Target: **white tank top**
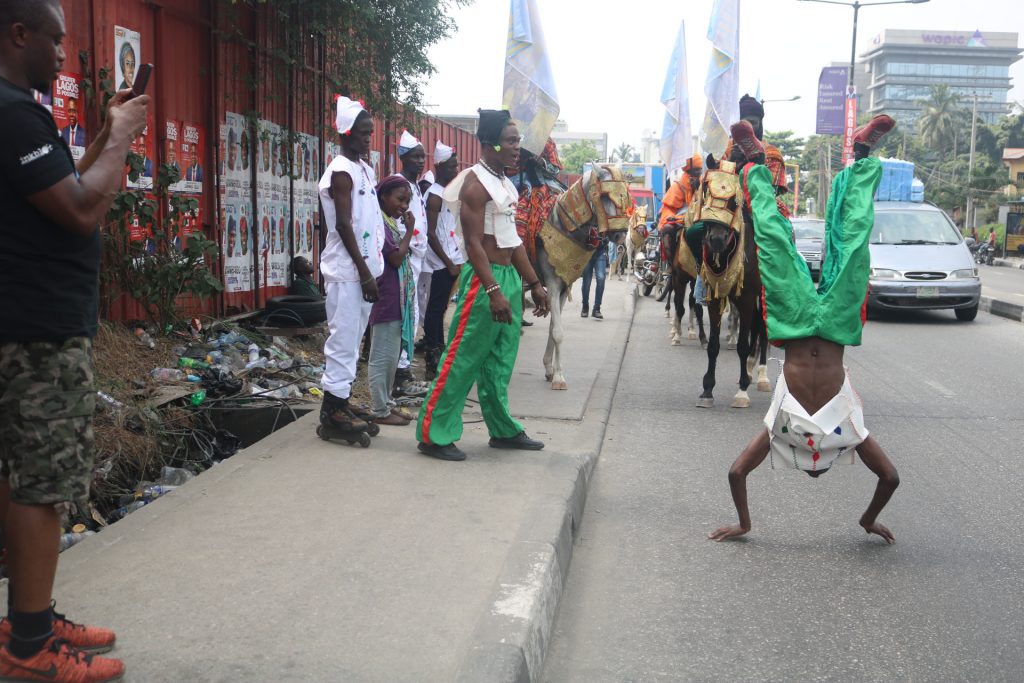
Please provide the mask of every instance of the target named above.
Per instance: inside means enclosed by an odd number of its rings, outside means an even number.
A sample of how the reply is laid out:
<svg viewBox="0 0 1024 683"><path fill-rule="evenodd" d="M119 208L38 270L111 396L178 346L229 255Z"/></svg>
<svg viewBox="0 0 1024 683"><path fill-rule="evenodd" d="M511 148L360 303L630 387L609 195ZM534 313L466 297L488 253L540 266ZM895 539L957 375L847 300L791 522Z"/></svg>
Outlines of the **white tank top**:
<svg viewBox="0 0 1024 683"><path fill-rule="evenodd" d="M346 173L352 178L352 222L357 244L372 276L377 279L384 271L382 251L384 239L384 224L375 190L375 175L372 167L362 161L354 162L340 154L333 159L318 184L319 193L325 217L325 226L327 230L326 246L321 257L320 268L325 280L329 282L358 282L360 278L355 264L344 245L336 228L337 218L334 202L330 195L331 181L334 173Z"/></svg>
<svg viewBox="0 0 1024 683"><path fill-rule="evenodd" d="M498 178L479 163L463 171L445 188L443 196L451 211L456 217L458 234L462 235L460 193L468 174L473 173L485 188L492 199L485 204L484 226L484 234L493 235L499 248L514 248L523 243L517 232L515 220L518 201L518 193L513 183L506 177Z"/></svg>
<svg viewBox="0 0 1024 683"><path fill-rule="evenodd" d="M448 205L443 199L444 186L435 183L427 190L427 197L436 196L442 200L441 207L437 218L436 233L437 239L443 251L453 263L457 265L465 263L465 258L460 246L461 236L457 230L456 219ZM438 270L445 267L443 261L434 253L432 249L428 249L426 259L427 266L431 270Z"/></svg>

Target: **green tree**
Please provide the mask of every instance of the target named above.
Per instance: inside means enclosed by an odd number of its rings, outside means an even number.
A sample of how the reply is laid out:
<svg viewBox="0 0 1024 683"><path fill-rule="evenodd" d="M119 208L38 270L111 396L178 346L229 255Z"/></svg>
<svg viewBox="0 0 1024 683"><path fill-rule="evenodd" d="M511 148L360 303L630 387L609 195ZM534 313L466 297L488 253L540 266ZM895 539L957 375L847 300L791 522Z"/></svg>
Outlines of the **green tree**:
<svg viewBox="0 0 1024 683"><path fill-rule="evenodd" d="M960 107L960 97L944 84L930 86L930 98L919 101L924 106L918 122L919 131L926 146L942 157L952 152L957 131L963 120L964 111Z"/></svg>
<svg viewBox="0 0 1024 683"><path fill-rule="evenodd" d="M613 151L611 159L621 162L629 162L633 160L635 156L635 150L633 146L628 143L624 142L618 145Z"/></svg>
<svg viewBox="0 0 1024 683"><path fill-rule="evenodd" d="M599 153L595 146L589 141L578 141L569 144L559 151L559 155L563 165L564 170L568 173L582 174L585 163L594 161L599 159Z"/></svg>
<svg viewBox="0 0 1024 683"><path fill-rule="evenodd" d="M802 157L804 147L806 142L804 138L794 137L793 131L787 130L786 131L774 132L766 131L764 134L764 142L772 145L778 148L786 161L794 161L798 160Z"/></svg>

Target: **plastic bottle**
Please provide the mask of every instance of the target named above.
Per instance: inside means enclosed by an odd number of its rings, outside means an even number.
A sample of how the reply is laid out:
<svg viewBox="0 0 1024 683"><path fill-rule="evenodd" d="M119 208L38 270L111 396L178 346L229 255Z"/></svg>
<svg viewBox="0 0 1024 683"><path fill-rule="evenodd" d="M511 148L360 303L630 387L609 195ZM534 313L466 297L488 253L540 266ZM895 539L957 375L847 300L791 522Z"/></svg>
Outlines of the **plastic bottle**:
<svg viewBox="0 0 1024 683"><path fill-rule="evenodd" d="M258 357L254 360L250 360L250 362L245 365L245 369L248 370L259 368L266 368L268 364L268 359ZM250 356L251 359L251 353Z"/></svg>
<svg viewBox="0 0 1024 683"><path fill-rule="evenodd" d="M314 387L309 389L309 393L313 396L323 400L324 396L323 392L320 388Z"/></svg>
<svg viewBox="0 0 1024 683"><path fill-rule="evenodd" d="M151 372L152 377L159 380L170 381L178 381L185 379L186 375L182 370L169 368L154 368Z"/></svg>
<svg viewBox="0 0 1024 683"><path fill-rule="evenodd" d="M140 501L150 502L160 497L177 489L177 486L163 485L156 485L154 484L143 488L141 492L137 493L136 496Z"/></svg>
<svg viewBox="0 0 1024 683"><path fill-rule="evenodd" d="M251 343L247 348L248 352L248 358L250 363L257 361L260 357L259 347L255 343Z"/></svg>
<svg viewBox="0 0 1024 683"><path fill-rule="evenodd" d="M123 407L123 403L106 393L101 391L97 391L97 397L112 409L118 409Z"/></svg>
<svg viewBox="0 0 1024 683"><path fill-rule="evenodd" d="M190 400L191 404L197 407L202 404L206 397L206 393L205 390L199 390L191 395Z"/></svg>
<svg viewBox="0 0 1024 683"><path fill-rule="evenodd" d="M78 533L74 532L62 534L60 541L60 551L62 552L90 536L95 535L95 531L83 531L85 532Z"/></svg>
<svg viewBox="0 0 1024 683"><path fill-rule="evenodd" d="M189 374L184 378L189 382L196 383L201 382L201 377L195 375Z"/></svg>
<svg viewBox="0 0 1024 683"><path fill-rule="evenodd" d="M224 354L221 350L213 349L206 357L206 361L209 365L213 365L220 364L224 358Z"/></svg>
<svg viewBox="0 0 1024 683"><path fill-rule="evenodd" d="M204 361L188 357L183 357L179 359L179 366L183 368L193 368L204 369L209 368L210 364Z"/></svg>
<svg viewBox="0 0 1024 683"><path fill-rule="evenodd" d="M137 500L128 504L113 511L109 516L109 520L113 522L118 520L137 510L146 505L146 501L142 500Z"/></svg>
<svg viewBox="0 0 1024 683"><path fill-rule="evenodd" d="M142 328L136 328L135 333L138 343L139 343L151 349L155 349L155 342L151 336Z"/></svg>

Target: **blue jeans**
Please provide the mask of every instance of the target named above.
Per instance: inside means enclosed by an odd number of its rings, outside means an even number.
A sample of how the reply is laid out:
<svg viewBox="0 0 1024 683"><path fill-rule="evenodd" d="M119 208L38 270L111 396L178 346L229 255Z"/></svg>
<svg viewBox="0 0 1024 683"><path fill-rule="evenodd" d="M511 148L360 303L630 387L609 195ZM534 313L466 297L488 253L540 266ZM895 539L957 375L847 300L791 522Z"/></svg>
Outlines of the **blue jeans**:
<svg viewBox="0 0 1024 683"><path fill-rule="evenodd" d="M584 270L582 278L582 297L584 310L589 309L589 296L591 281L596 272L596 284L593 310L600 310L603 296L608 265L608 249L601 247L595 251Z"/></svg>

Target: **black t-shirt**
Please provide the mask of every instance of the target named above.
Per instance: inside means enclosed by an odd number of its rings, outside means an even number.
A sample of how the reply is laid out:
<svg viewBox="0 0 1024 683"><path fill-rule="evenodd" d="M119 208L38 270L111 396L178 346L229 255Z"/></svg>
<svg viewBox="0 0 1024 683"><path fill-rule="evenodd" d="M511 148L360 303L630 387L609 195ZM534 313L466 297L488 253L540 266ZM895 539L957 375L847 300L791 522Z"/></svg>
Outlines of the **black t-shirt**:
<svg viewBox="0 0 1024 683"><path fill-rule="evenodd" d="M81 236L57 224L33 206L26 198L54 185L76 171L70 149L61 137L50 113L33 99L30 93L0 77L0 341L62 341L75 336L95 336L98 311L98 282L100 259L100 235L98 229L89 236Z"/></svg>

